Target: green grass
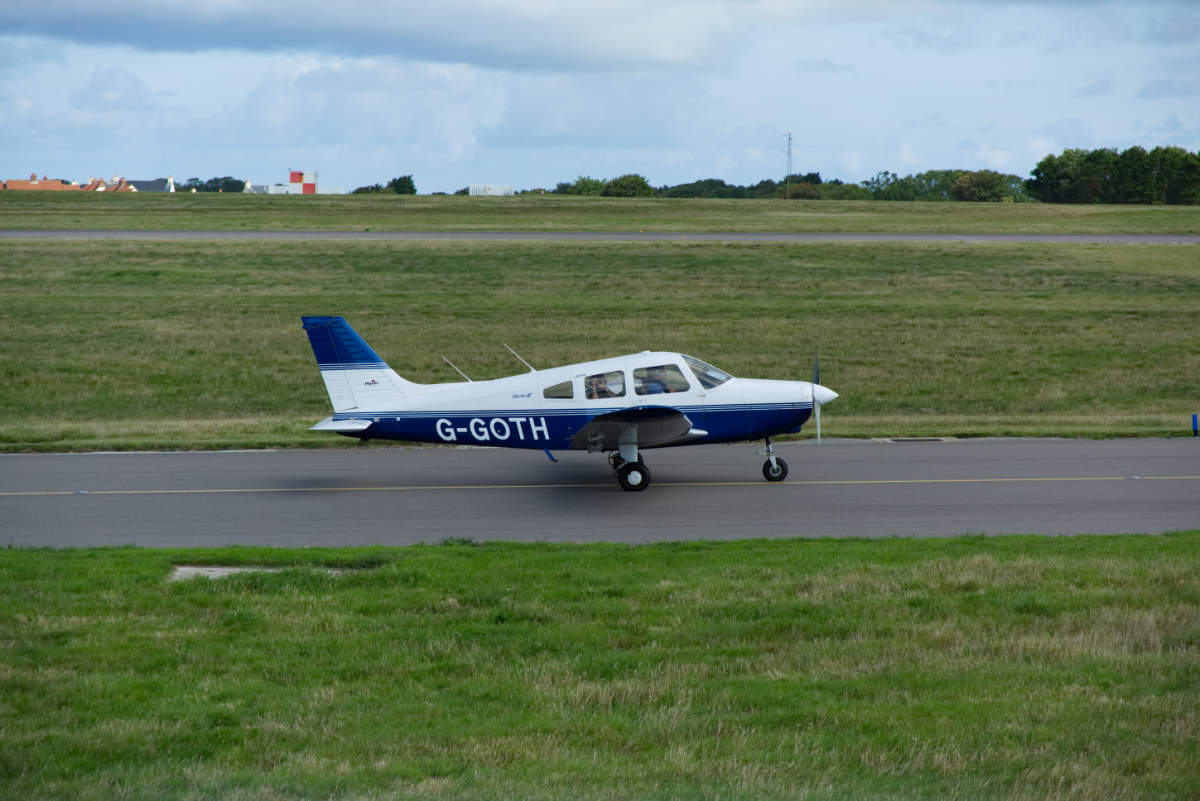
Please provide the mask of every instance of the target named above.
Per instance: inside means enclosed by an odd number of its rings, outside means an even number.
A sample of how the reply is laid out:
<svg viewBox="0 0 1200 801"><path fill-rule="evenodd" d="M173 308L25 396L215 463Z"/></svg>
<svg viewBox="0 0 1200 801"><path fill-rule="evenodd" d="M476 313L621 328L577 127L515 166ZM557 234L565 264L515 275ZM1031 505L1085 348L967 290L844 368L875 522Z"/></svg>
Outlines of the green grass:
<svg viewBox="0 0 1200 801"><path fill-rule="evenodd" d="M128 448L204 448L346 444L305 430L328 412L328 402L299 321L300 314L343 313L402 376L421 382L457 380L442 353L477 380L524 370L501 346L506 341L535 365L548 366L651 348L684 350L743 376L810 378L813 348L821 347L822 380L843 395L824 415L824 434L837 436L986 435L1132 436L1189 434L1200 367L1200 272L1194 247L924 243L834 244L347 242L0 242L0 291L6 299L4 345L0 352L0 449L11 451Z"/></svg>
<svg viewBox="0 0 1200 801"><path fill-rule="evenodd" d="M0 550L0 797L46 799L676 799L1193 799L1200 791L1200 531L1161 536L853 541L755 541L638 546L463 543L395 549L48 550ZM169 583L172 564L284 565L288 571ZM340 576L312 570L318 566L353 568Z"/></svg>
<svg viewBox="0 0 1200 801"><path fill-rule="evenodd" d="M486 231L853 232L1155 234L1200 234L1200 207L817 201L653 199L540 196L487 198L382 195L368 196L273 196L230 194L119 194L28 192L0 192L0 229L203 230Z"/></svg>

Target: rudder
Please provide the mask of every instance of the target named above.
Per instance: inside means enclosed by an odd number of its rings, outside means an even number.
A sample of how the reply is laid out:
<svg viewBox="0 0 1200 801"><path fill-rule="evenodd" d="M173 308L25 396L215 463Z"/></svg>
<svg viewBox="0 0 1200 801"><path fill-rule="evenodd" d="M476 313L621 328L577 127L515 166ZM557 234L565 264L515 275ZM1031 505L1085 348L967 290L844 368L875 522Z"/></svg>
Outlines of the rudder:
<svg viewBox="0 0 1200 801"><path fill-rule="evenodd" d="M307 334L335 413L386 409L418 386L398 376L350 325L341 316L302 316L302 323Z"/></svg>
<svg viewBox="0 0 1200 801"><path fill-rule="evenodd" d="M301 321L307 333L319 367L323 371L328 370L376 369L389 367L342 317L328 316L303 316Z"/></svg>

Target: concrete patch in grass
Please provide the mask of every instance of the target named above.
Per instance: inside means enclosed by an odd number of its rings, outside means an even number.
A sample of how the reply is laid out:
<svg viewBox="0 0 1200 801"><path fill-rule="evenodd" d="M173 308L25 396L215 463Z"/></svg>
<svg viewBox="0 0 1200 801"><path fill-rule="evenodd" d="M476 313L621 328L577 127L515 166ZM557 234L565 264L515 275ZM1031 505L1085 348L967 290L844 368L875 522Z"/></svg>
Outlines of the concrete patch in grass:
<svg viewBox="0 0 1200 801"><path fill-rule="evenodd" d="M239 573L257 572L262 573L273 573L297 569L310 570L336 576L349 572L345 569L329 568L294 568L251 566L191 566L177 565L168 578L169 581L179 581L199 577L214 579L224 578Z"/></svg>

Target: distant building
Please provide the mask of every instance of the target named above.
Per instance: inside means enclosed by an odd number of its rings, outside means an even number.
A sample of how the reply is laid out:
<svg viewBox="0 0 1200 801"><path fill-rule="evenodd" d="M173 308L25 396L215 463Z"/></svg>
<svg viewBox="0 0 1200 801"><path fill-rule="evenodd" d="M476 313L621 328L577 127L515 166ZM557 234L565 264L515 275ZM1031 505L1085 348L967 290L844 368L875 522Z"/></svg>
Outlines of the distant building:
<svg viewBox="0 0 1200 801"><path fill-rule="evenodd" d="M314 171L297 171L289 170L289 180L287 184L277 183L272 185L254 184L247 180L244 186L243 193L262 194L346 194L343 187L319 187L318 182L318 173Z"/></svg>
<svg viewBox="0 0 1200 801"><path fill-rule="evenodd" d="M289 194L316 194L317 180L317 171L312 171L305 172L299 171L289 171Z"/></svg>
<svg viewBox="0 0 1200 801"><path fill-rule="evenodd" d="M122 177L114 176L108 181L102 178L89 178L88 183L80 188L84 191L107 192L128 192L137 191Z"/></svg>
<svg viewBox="0 0 1200 801"><path fill-rule="evenodd" d="M514 187L510 185L495 185L471 184L469 187L469 196L485 196L510 197L514 195Z"/></svg>
<svg viewBox="0 0 1200 801"><path fill-rule="evenodd" d="M144 192L170 192L172 193L176 191L172 175L165 179L143 180L130 180L126 182L131 188L131 191Z"/></svg>
<svg viewBox="0 0 1200 801"><path fill-rule="evenodd" d="M70 191L79 191L80 187L74 182L63 179L49 179L44 175L39 179L36 173L31 173L29 180L17 179L11 179L0 182L3 190L11 190Z"/></svg>
<svg viewBox="0 0 1200 801"><path fill-rule="evenodd" d="M44 175L39 179L35 173L27 180L10 179L2 182L0 186L4 190L45 191L142 192L175 192L173 178L146 180L128 180L122 177L114 176L109 182L102 178L91 178L82 186L76 182L63 179L49 179Z"/></svg>

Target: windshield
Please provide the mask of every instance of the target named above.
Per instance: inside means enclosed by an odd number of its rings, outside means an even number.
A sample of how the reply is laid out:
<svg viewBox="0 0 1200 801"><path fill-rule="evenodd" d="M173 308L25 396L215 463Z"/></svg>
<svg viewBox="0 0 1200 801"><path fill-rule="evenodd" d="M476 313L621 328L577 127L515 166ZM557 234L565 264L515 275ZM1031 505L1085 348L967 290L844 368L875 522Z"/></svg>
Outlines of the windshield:
<svg viewBox="0 0 1200 801"><path fill-rule="evenodd" d="M732 376L724 371L707 363L693 357L683 355L684 360L693 371L701 385L706 389L712 389L728 381Z"/></svg>

